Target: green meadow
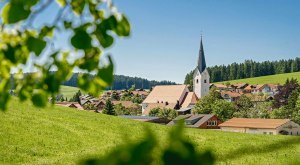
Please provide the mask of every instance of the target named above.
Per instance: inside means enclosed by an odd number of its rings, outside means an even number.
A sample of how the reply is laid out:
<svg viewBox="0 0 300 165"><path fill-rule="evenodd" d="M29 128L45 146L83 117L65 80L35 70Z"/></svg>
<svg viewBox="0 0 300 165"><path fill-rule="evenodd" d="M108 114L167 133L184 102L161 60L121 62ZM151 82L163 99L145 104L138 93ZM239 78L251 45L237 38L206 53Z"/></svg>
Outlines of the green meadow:
<svg viewBox="0 0 300 165"><path fill-rule="evenodd" d="M276 84L284 84L287 79L290 78L288 79L294 78L300 81L300 72L295 72L291 73L280 74L265 76L250 78L234 80L227 81L221 82L216 82L219 83L223 83L230 82L232 84L237 83L241 83L258 84L265 84L269 83Z"/></svg>
<svg viewBox="0 0 300 165"><path fill-rule="evenodd" d="M147 123L125 119L115 116L111 116L73 109L49 105L47 108L42 109L34 107L29 102L21 103L15 98L10 103L8 110L4 112L0 112L0 164L75 164L82 159L93 156L100 157L108 153L116 147L129 141L138 141L142 139L144 135L146 126L154 132L160 143L156 154L160 154L160 147L166 145L168 140L167 133L172 127L157 124ZM207 150L211 150L215 156L218 164L293 164L300 156L300 137L291 136L259 135L224 132L213 130L205 130L186 128L184 133L186 137L192 141L196 146L199 152Z"/></svg>
<svg viewBox="0 0 300 165"><path fill-rule="evenodd" d="M75 87L61 85L60 93L62 93L65 99L67 96L68 99L72 98L75 93L78 92L79 88Z"/></svg>

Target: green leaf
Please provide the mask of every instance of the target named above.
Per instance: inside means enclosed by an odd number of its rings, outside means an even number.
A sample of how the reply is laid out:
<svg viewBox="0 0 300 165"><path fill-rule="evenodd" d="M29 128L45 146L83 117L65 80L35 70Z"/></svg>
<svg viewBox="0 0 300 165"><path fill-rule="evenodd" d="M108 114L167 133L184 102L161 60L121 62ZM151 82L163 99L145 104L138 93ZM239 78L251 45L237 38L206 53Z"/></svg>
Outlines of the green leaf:
<svg viewBox="0 0 300 165"><path fill-rule="evenodd" d="M39 56L46 46L46 42L43 40L38 38L30 37L28 38L26 43L29 50L29 51L33 52L38 56Z"/></svg>
<svg viewBox="0 0 300 165"><path fill-rule="evenodd" d="M6 110L7 108L7 104L10 97L10 96L8 92L10 85L10 81L7 79L3 79L5 80L1 80L0 83L0 109L2 110Z"/></svg>
<svg viewBox="0 0 300 165"><path fill-rule="evenodd" d="M71 3L72 8L75 13L79 15L81 15L84 9L86 1L84 0L72 0Z"/></svg>
<svg viewBox="0 0 300 165"><path fill-rule="evenodd" d="M27 18L30 14L30 9L25 9L23 4L19 3L8 3L3 7L2 14L2 19L5 24L11 24L16 23Z"/></svg>
<svg viewBox="0 0 300 165"><path fill-rule="evenodd" d="M61 7L65 6L67 2L65 1L67 0L56 0L56 1Z"/></svg>
<svg viewBox="0 0 300 165"><path fill-rule="evenodd" d="M98 20L96 19L104 19L104 11L102 10L98 10L97 7L98 4L94 4L90 2L89 5L89 9L91 14L94 18L94 19Z"/></svg>
<svg viewBox="0 0 300 165"><path fill-rule="evenodd" d="M99 62L101 51L99 48L95 47L88 49L85 50L85 54L84 58L82 58L79 62L79 68L84 69L88 69L86 70L91 71L98 67L99 63Z"/></svg>
<svg viewBox="0 0 300 165"><path fill-rule="evenodd" d="M90 79L88 75L86 74L81 74L77 76L79 77L78 78L77 82L78 81L77 83L79 88L84 90L87 91L89 89L90 85Z"/></svg>
<svg viewBox="0 0 300 165"><path fill-rule="evenodd" d="M35 106L40 107L45 107L47 103L47 97L48 99L46 92L42 90L38 90L34 92L32 96L32 101Z"/></svg>
<svg viewBox="0 0 300 165"><path fill-rule="evenodd" d="M16 56L16 52L18 49L17 47L13 47L9 44L8 46L7 44L7 49L3 51L5 52L3 53L6 59L7 58L9 60L13 63L17 63L17 59L18 59Z"/></svg>
<svg viewBox="0 0 300 165"><path fill-rule="evenodd" d="M61 82L61 77L58 77L53 74L50 73L52 72L48 72L46 73L47 75L46 74L45 84L46 84L48 88L47 90L51 93L57 93L59 91L59 87Z"/></svg>
<svg viewBox="0 0 300 165"><path fill-rule="evenodd" d="M117 28L114 28L115 33L119 36L129 36L130 34L130 24L126 17L123 15L121 20L118 23L116 27Z"/></svg>
<svg viewBox="0 0 300 165"><path fill-rule="evenodd" d="M110 56L108 56L109 60L109 65L103 68L100 68L98 71L97 76L103 80L104 82L103 86L108 86L112 84L113 82L113 77L114 79L113 72L113 64L112 60Z"/></svg>
<svg viewBox="0 0 300 165"><path fill-rule="evenodd" d="M7 105L9 98L9 93L7 92L1 92L0 95L0 109L2 110L6 110L7 109Z"/></svg>
<svg viewBox="0 0 300 165"><path fill-rule="evenodd" d="M49 37L53 37L54 29L54 27L52 26L45 26L41 29L40 36L45 37L43 36Z"/></svg>
<svg viewBox="0 0 300 165"><path fill-rule="evenodd" d="M71 39L71 43L75 48L80 49L87 49L92 47L91 40L92 42L92 40L90 36L85 30L81 29L77 30L76 30L74 35Z"/></svg>
<svg viewBox="0 0 300 165"><path fill-rule="evenodd" d="M69 29L72 28L72 22L66 21L64 21L64 25L65 29Z"/></svg>

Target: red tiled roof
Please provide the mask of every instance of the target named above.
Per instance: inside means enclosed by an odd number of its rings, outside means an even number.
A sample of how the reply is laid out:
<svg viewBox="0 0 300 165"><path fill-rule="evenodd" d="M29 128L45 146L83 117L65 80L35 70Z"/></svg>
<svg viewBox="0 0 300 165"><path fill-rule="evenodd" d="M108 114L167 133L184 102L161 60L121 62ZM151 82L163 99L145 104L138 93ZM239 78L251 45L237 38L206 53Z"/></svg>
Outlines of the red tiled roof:
<svg viewBox="0 0 300 165"><path fill-rule="evenodd" d="M228 127L245 128L260 128L273 129L278 127L290 121L289 119L268 119L250 118L233 118L219 125L221 127Z"/></svg>

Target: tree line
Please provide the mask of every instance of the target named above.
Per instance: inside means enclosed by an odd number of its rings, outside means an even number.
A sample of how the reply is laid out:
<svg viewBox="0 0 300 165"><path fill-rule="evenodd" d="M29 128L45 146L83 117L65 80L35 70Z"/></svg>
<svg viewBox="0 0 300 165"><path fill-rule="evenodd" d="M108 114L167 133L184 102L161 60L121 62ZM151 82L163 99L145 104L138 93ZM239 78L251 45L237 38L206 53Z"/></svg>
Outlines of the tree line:
<svg viewBox="0 0 300 165"><path fill-rule="evenodd" d="M108 89L117 90L125 89L129 89L133 86L135 86L136 89L150 89L155 86L158 85L173 85L177 84L175 82L167 81L162 81L148 80L143 78L137 77L133 77L121 75L114 75L114 81L112 86L108 87ZM72 77L68 80L64 82L63 81L63 85L77 87L78 77L78 75L81 73L73 73ZM90 75L91 77L94 75Z"/></svg>
<svg viewBox="0 0 300 165"><path fill-rule="evenodd" d="M256 62L252 60L246 60L242 63L235 63L237 62L227 65L217 65L210 67L207 68L210 75L210 81L213 82L218 82L231 80L248 78L255 77L270 75L285 73L297 72L300 71L300 58L296 57L298 58L285 60L271 61ZM186 75L184 83L192 85L193 75L193 71L192 71Z"/></svg>

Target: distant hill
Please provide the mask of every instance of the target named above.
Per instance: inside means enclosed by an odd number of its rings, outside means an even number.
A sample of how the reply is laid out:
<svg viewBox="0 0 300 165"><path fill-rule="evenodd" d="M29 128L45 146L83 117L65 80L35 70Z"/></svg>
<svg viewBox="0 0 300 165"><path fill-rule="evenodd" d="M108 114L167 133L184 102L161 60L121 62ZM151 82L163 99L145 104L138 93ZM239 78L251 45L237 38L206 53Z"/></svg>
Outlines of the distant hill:
<svg viewBox="0 0 300 165"><path fill-rule="evenodd" d="M283 60L258 62L251 60L247 60L242 63L237 63L235 62L231 64L227 65L219 65L208 67L207 68L210 75L210 82L216 82L229 81L241 79L245 79L249 78L265 76L272 75L288 73L299 72L300 70L300 58L298 57L294 59ZM192 84L193 74L193 70L186 75L185 79L184 84L189 84L190 86L194 85Z"/></svg>
<svg viewBox="0 0 300 165"><path fill-rule="evenodd" d="M220 82L215 82L218 83L223 83L230 82L230 84L232 84L242 82L252 84L265 84L269 83L276 84L284 84L287 79L295 78L296 79L300 82L300 72L294 72L294 73L276 74L277 75L264 76L252 78L241 79L235 80L226 81Z"/></svg>
<svg viewBox="0 0 300 165"><path fill-rule="evenodd" d="M102 156L108 153L120 144L123 144L129 141L139 142L148 128L153 131L158 139L159 144L164 145L168 144L168 138L167 134L172 128L168 126L141 122L114 116L105 115L86 111L82 111L64 107L50 106L43 109L34 107L30 102L19 103L18 99L13 98L6 112L0 112L0 164L78 164L79 160L91 156ZM207 149L211 149L216 159L216 164L248 164L291 164L291 161L299 160L300 150L300 141L299 137L270 135L261 135L237 133L198 129L192 128L186 128L184 132L187 138L193 142L200 153ZM154 158L161 154L161 147L156 147Z"/></svg>
<svg viewBox="0 0 300 165"><path fill-rule="evenodd" d="M133 77L121 75L114 75L114 82L112 87L109 87L109 89L119 90L122 89L128 89L132 86L135 85L135 88L140 89L149 89L157 85L173 85L177 84L175 82L167 81L162 81L148 80L143 78L137 77ZM62 84L63 85L68 86L77 87L77 83L78 73L74 73L70 79Z"/></svg>

